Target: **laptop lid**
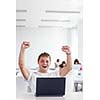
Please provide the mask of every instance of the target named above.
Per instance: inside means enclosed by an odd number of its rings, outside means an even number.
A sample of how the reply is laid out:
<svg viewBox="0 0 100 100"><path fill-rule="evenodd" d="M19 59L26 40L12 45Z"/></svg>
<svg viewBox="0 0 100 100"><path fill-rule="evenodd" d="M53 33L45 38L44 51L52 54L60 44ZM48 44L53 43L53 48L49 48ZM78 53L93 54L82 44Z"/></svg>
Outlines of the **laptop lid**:
<svg viewBox="0 0 100 100"><path fill-rule="evenodd" d="M44 77L46 78L42 77L44 78L37 78L36 81L36 96L61 96L65 95L65 79L67 78L61 77L52 77L48 78Z"/></svg>

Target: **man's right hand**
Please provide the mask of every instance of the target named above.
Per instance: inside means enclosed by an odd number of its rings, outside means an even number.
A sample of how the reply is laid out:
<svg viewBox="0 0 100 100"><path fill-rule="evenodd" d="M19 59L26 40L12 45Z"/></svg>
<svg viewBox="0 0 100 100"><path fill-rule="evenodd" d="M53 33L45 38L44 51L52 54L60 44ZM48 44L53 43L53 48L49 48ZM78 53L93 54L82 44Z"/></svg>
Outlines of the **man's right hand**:
<svg viewBox="0 0 100 100"><path fill-rule="evenodd" d="M21 45L21 48L24 49L26 49L30 47L30 42L24 41L23 42Z"/></svg>
<svg viewBox="0 0 100 100"><path fill-rule="evenodd" d="M25 60L24 62L25 58L25 53L24 55L25 51L24 53L25 49L26 49L30 47L30 42L24 41L23 42L21 45L21 49L19 55L19 66L21 71L23 75L26 80L28 79L30 73L25 64Z"/></svg>

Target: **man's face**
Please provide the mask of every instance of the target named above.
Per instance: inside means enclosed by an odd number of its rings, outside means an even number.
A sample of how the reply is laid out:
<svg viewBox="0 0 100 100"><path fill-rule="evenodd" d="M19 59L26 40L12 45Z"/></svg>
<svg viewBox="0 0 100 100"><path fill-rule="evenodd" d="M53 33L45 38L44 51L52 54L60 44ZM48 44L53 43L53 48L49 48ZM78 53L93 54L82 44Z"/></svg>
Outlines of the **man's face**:
<svg viewBox="0 0 100 100"><path fill-rule="evenodd" d="M40 57L39 62L38 60L39 67L41 71L47 71L51 63L51 62L49 57Z"/></svg>

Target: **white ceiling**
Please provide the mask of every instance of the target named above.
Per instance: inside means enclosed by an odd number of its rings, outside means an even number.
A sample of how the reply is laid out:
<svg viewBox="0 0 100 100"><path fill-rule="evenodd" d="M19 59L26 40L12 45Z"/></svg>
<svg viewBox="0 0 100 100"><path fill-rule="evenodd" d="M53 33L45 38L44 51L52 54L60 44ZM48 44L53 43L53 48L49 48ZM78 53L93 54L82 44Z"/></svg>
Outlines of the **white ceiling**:
<svg viewBox="0 0 100 100"><path fill-rule="evenodd" d="M82 0L16 0L16 21L17 27L20 27L22 25L24 27L38 27L42 28L46 27L53 28L59 27L60 28L66 28L73 27L77 26L80 22L81 20L82 22Z"/></svg>

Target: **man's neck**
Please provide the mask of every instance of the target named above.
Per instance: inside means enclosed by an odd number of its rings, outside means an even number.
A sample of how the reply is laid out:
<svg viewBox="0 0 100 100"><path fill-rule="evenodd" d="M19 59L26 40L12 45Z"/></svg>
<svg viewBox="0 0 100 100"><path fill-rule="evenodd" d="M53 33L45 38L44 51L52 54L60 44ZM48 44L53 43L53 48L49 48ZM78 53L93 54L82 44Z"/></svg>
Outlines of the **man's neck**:
<svg viewBox="0 0 100 100"><path fill-rule="evenodd" d="M40 70L39 68L39 72L43 73L47 73L47 70Z"/></svg>

